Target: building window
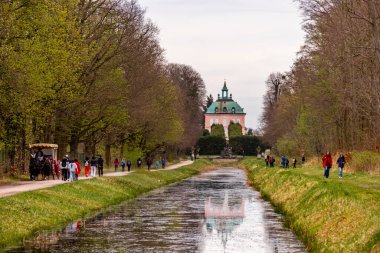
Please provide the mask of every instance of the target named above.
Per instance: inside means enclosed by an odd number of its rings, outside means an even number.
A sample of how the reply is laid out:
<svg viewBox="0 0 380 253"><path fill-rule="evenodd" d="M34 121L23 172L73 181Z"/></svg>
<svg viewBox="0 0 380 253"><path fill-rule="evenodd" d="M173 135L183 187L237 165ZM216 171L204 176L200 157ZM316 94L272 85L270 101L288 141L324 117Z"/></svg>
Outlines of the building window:
<svg viewBox="0 0 380 253"><path fill-rule="evenodd" d="M214 124L214 120L212 119L210 119L210 126L212 126Z"/></svg>
<svg viewBox="0 0 380 253"><path fill-rule="evenodd" d="M223 125L226 126L227 126L227 118L223 118Z"/></svg>
<svg viewBox="0 0 380 253"><path fill-rule="evenodd" d="M219 124L219 119L215 119L215 124Z"/></svg>
<svg viewBox="0 0 380 253"><path fill-rule="evenodd" d="M235 107L232 107L232 113L235 113Z"/></svg>
<svg viewBox="0 0 380 253"><path fill-rule="evenodd" d="M218 107L215 107L215 113L219 112L218 111Z"/></svg>
<svg viewBox="0 0 380 253"><path fill-rule="evenodd" d="M227 108L225 107L223 107L223 112L227 112Z"/></svg>

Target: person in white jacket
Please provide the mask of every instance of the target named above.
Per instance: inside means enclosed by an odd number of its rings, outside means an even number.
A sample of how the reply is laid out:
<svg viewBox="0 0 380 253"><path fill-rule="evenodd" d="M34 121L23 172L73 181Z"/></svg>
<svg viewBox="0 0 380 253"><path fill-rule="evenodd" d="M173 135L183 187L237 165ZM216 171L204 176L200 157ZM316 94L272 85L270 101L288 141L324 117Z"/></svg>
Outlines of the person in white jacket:
<svg viewBox="0 0 380 253"><path fill-rule="evenodd" d="M75 177L75 172L77 168L77 167L76 163L72 160L70 160L70 176L69 181L72 181L70 182L74 181Z"/></svg>

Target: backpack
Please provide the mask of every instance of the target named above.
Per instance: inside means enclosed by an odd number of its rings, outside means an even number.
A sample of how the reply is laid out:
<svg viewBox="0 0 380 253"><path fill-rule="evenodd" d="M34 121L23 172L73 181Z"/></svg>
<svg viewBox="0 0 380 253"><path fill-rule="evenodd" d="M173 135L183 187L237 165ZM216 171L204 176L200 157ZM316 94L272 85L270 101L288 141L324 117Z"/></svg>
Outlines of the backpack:
<svg viewBox="0 0 380 253"><path fill-rule="evenodd" d="M127 165L131 165L131 161L129 159L127 162Z"/></svg>

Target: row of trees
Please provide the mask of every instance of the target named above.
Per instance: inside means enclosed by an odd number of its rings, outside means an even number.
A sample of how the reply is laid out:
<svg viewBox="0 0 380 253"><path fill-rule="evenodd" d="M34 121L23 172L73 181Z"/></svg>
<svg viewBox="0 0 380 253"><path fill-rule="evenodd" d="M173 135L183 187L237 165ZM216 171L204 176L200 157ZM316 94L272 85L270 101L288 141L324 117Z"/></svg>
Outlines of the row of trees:
<svg viewBox="0 0 380 253"><path fill-rule="evenodd" d="M229 138L235 137L238 136L242 136L242 127L240 123L238 123L230 122L229 126L228 127L228 134ZM221 137L225 138L226 137L225 134L224 126L221 124L213 124L211 127L211 133L209 133L209 135Z"/></svg>
<svg viewBox="0 0 380 253"><path fill-rule="evenodd" d="M60 157L69 150L73 158L78 155L78 143L84 143L85 155L95 155L97 146L105 146L106 161L110 162L110 151L112 146L119 146L121 155L125 147L138 147L147 154L163 147L170 150L176 150L193 145L202 129L202 116L205 97L205 85L200 75L189 66L166 63L158 37L158 29L145 15L144 11L135 0L5 0L0 3L0 142L4 145L6 153L5 169L14 166L21 168L25 165L28 144L38 142L58 143Z"/></svg>
<svg viewBox="0 0 380 253"><path fill-rule="evenodd" d="M338 150L367 149L374 149L379 145L380 135L380 4L374 0L298 0L305 17L304 28L307 34L306 41L290 71L285 73L272 73L267 80L268 89L264 99L264 112L262 116L262 129L266 140L271 144L298 152L320 153L328 149Z"/></svg>

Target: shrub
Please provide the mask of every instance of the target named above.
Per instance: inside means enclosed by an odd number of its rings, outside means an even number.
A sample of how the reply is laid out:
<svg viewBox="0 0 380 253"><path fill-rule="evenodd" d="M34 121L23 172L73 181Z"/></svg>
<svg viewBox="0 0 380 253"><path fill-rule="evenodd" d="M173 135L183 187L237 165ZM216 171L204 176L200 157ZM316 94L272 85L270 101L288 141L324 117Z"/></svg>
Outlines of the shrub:
<svg viewBox="0 0 380 253"><path fill-rule="evenodd" d="M238 123L231 122L228 127L228 134L229 138L232 138L238 136L242 136L242 126Z"/></svg>
<svg viewBox="0 0 380 253"><path fill-rule="evenodd" d="M213 124L211 127L211 136L216 136L225 138L225 133L224 128L222 124Z"/></svg>
<svg viewBox="0 0 380 253"><path fill-rule="evenodd" d="M299 154L300 153L298 145L295 139L286 136L279 139L276 144L276 148L279 153L279 154L287 156L295 156Z"/></svg>
<svg viewBox="0 0 380 253"><path fill-rule="evenodd" d="M247 155L257 155L257 149L260 145L260 150L264 150L265 148L260 139L256 136L238 136L230 138L229 143L230 147L232 147L233 154L237 154L242 155L244 149L244 154Z"/></svg>
<svg viewBox="0 0 380 253"><path fill-rule="evenodd" d="M216 136L204 136L200 138L199 137L197 144L200 150L200 154L203 155L220 155L221 151L224 149L225 145L225 141L224 137Z"/></svg>
<svg viewBox="0 0 380 253"><path fill-rule="evenodd" d="M350 168L354 170L355 171L368 172L379 173L380 171L380 154L376 152L370 151L363 151L359 152L353 152L352 155L352 159L350 163Z"/></svg>

